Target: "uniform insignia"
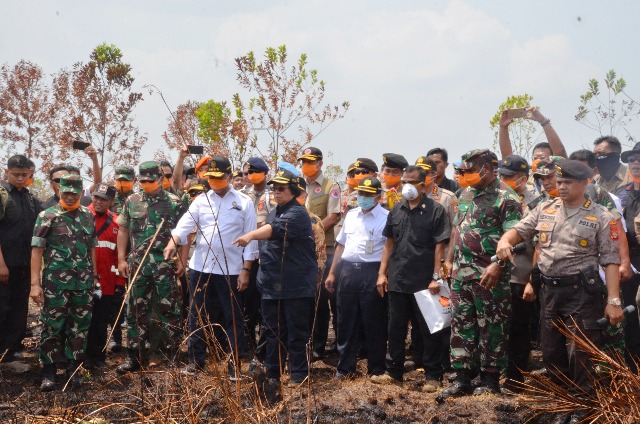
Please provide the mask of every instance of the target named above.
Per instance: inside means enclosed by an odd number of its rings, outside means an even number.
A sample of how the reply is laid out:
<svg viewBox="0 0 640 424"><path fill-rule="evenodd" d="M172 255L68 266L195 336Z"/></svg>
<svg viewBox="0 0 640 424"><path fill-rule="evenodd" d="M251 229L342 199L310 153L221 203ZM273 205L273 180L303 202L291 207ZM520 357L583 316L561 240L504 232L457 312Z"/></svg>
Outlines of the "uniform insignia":
<svg viewBox="0 0 640 424"><path fill-rule="evenodd" d="M552 214L556 212L556 210L552 208L548 208L550 209L545 209L545 212L549 214Z"/></svg>
<svg viewBox="0 0 640 424"><path fill-rule="evenodd" d="M263 199L259 201L258 207L258 211L262 211L265 207L265 203L264 199Z"/></svg>
<svg viewBox="0 0 640 424"><path fill-rule="evenodd" d="M439 302L441 305L441 306L445 308L450 306L450 299L446 297L442 296L439 297Z"/></svg>
<svg viewBox="0 0 640 424"><path fill-rule="evenodd" d="M541 243L546 243L548 240L548 233L546 232L541 232L539 238Z"/></svg>
<svg viewBox="0 0 640 424"><path fill-rule="evenodd" d="M598 218L594 216L586 216L584 217L586 220L593 221L598 221Z"/></svg>
<svg viewBox="0 0 640 424"><path fill-rule="evenodd" d="M370 186L372 183L373 182L369 179L368 179L364 181L364 186Z"/></svg>
<svg viewBox="0 0 640 424"><path fill-rule="evenodd" d="M418 157L417 163L423 163L424 161L424 160L421 156L419 159Z"/></svg>
<svg viewBox="0 0 640 424"><path fill-rule="evenodd" d="M610 238L615 241L616 239L617 241L619 237L618 232L618 228L617 221L611 221L609 222L610 230Z"/></svg>
<svg viewBox="0 0 640 424"><path fill-rule="evenodd" d="M334 188L330 193L331 197L335 198L339 198L340 196L339 190L336 188Z"/></svg>
<svg viewBox="0 0 640 424"><path fill-rule="evenodd" d="M588 200L584 203L583 208L588 208L591 204L592 203L591 200Z"/></svg>
<svg viewBox="0 0 640 424"><path fill-rule="evenodd" d="M458 211L458 202L456 201L457 202L452 202L451 204L453 209L453 213L456 214Z"/></svg>
<svg viewBox="0 0 640 424"><path fill-rule="evenodd" d="M547 223L542 223L541 226L542 228L547 229L549 228L549 224Z"/></svg>
<svg viewBox="0 0 640 424"><path fill-rule="evenodd" d="M588 240L584 239L582 239L579 241L579 245L583 247L587 247L589 244Z"/></svg>
<svg viewBox="0 0 640 424"><path fill-rule="evenodd" d="M311 149L310 148L306 148L308 149L305 149L304 154L309 154L311 153Z"/></svg>
<svg viewBox="0 0 640 424"><path fill-rule="evenodd" d="M316 187L314 191L316 193L320 193L322 191L321 187Z"/></svg>
<svg viewBox="0 0 640 424"><path fill-rule="evenodd" d="M435 184L432 192L432 194L437 194L438 192L438 188Z"/></svg>

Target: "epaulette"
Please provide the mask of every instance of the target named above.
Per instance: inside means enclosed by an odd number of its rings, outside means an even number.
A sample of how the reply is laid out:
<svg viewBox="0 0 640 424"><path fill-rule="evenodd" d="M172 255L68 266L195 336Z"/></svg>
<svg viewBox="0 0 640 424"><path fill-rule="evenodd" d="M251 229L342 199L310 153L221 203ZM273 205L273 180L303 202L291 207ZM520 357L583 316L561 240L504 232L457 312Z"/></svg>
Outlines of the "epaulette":
<svg viewBox="0 0 640 424"><path fill-rule="evenodd" d="M545 199L545 197L544 195L540 195L528 204L527 205L530 210L533 210L539 203Z"/></svg>

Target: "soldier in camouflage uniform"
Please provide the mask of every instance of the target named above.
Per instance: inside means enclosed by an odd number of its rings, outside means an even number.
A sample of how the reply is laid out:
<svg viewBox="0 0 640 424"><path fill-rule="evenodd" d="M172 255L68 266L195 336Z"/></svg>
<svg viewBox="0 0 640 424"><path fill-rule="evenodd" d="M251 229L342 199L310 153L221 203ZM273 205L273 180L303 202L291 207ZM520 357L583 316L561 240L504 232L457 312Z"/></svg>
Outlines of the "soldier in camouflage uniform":
<svg viewBox="0 0 640 424"><path fill-rule="evenodd" d="M43 365L42 391L52 391L55 386L56 363L66 357L68 362L67 378L72 378L72 382L78 382L78 373L72 376L84 358L88 331L91 323L92 291L99 288L99 282L94 268L95 248L97 244L93 215L90 210L80 205L80 199L82 191L82 179L74 175L64 175L60 182L60 203L40 213L35 224L32 242L32 258L31 291L30 296L37 305L43 305L41 319L43 326L40 343L40 360ZM42 285L40 278L43 260Z"/></svg>
<svg viewBox="0 0 640 424"><path fill-rule="evenodd" d="M147 354L150 347L150 325L154 322L158 322L171 358L177 351L180 340L181 318L180 295L176 277L184 272L184 265L180 262L166 261L163 256L163 249L171 239L171 231L185 211L184 205L178 197L164 190L160 183L163 175L157 162L150 161L141 163L139 169L139 178L142 192L134 193L127 199L117 221L120 226L118 234L118 267L120 274L127 278L131 277L140 268L137 278L129 283L134 286L129 293L127 316L128 359L116 369L121 373L139 370L147 358ZM162 226L145 259L145 254L153 237L164 219ZM126 254L128 242L132 248L127 262Z"/></svg>
<svg viewBox="0 0 640 424"><path fill-rule="evenodd" d="M451 365L456 371L456 381L441 393L440 399L471 393L470 370L476 368L473 359L477 351L480 357L481 385L474 390L473 394L500 393L499 380L500 372L505 370L508 362L507 349L511 293L509 283L509 270L491 262L490 258L495 254L498 239L521 219L520 201L513 191L501 189L495 175L493 156L488 149L471 151L462 156L463 162L460 172L461 185L468 187L460 192L458 210L454 222L454 233L448 255L453 262L452 285Z"/></svg>
<svg viewBox="0 0 640 424"><path fill-rule="evenodd" d="M115 169L115 186L117 191L114 203L110 209L110 211L120 215L123 207L126 200L133 192L134 185L136 181L135 172L134 168L130 166L122 166Z"/></svg>
<svg viewBox="0 0 640 424"><path fill-rule="evenodd" d="M392 210L396 203L402 200L402 187L400 183L403 169L408 166L408 162L402 155L390 153L383 154L383 163L380 180L383 184L383 191L381 196L380 203L384 208L390 211Z"/></svg>

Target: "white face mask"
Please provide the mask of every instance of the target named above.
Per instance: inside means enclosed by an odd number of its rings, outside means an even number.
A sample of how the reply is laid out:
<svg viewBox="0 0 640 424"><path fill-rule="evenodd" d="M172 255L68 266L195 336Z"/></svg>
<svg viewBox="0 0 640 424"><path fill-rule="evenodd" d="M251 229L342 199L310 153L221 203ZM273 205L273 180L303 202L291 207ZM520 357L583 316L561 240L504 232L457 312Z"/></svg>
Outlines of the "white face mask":
<svg viewBox="0 0 640 424"><path fill-rule="evenodd" d="M410 201L415 200L418 196L419 195L418 191L414 185L410 184L405 184L402 190L402 194L404 198Z"/></svg>

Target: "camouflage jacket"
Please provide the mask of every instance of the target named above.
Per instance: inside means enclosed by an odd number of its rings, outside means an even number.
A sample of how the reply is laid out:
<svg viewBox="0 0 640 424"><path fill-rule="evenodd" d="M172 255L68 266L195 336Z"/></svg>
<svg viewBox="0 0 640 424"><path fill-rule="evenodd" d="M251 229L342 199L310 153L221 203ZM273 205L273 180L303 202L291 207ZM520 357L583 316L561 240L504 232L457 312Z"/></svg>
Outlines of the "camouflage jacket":
<svg viewBox="0 0 640 424"><path fill-rule="evenodd" d="M118 218L117 222L120 226L128 229L131 247L131 257L134 261L138 258L142 258L160 224L164 218L165 223L158 235L149 253L153 261L161 261L163 257L163 248L168 245L171 238L171 231L185 212L186 208L180 198L164 190L160 190L159 194L149 195L143 192L134 193L128 197Z"/></svg>
<svg viewBox="0 0 640 424"><path fill-rule="evenodd" d="M116 192L116 194L114 198L114 203L112 207L111 206L110 211L118 215L120 215L124 206L124 204L130 194L129 195L125 195L119 192Z"/></svg>
<svg viewBox="0 0 640 424"><path fill-rule="evenodd" d="M90 289L93 284L93 269L91 249L98 245L95 235L95 226L93 214L88 208L81 206L75 211L67 211L57 204L41 212L38 216L34 229L31 246L45 248L44 254L43 287L52 290L83 290Z"/></svg>
<svg viewBox="0 0 640 424"><path fill-rule="evenodd" d="M521 220L521 209L520 200L513 190L504 190L499 187L499 183L497 179L481 190L477 190L471 187L462 190L459 197L458 211L454 219L455 233L455 240L453 278L463 281L479 279L484 270L490 263L491 256L495 255L497 244L502 235ZM503 281L508 281L508 272L503 272Z"/></svg>

